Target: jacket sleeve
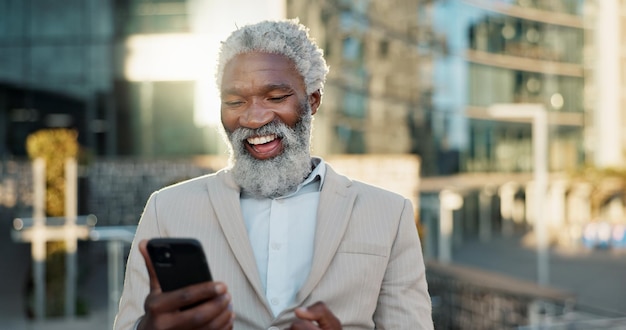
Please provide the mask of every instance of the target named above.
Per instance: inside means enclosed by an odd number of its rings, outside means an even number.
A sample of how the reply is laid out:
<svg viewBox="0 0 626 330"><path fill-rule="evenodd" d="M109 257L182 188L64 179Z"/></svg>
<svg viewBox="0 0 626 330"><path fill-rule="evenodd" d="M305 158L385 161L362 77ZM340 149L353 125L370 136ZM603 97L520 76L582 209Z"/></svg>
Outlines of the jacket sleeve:
<svg viewBox="0 0 626 330"><path fill-rule="evenodd" d="M414 220L412 205L410 201L405 199L397 231L396 237L391 249L390 258L385 273L378 300L377 308L374 317L377 329L433 329L431 302L427 286L424 260L417 230Z"/></svg>
<svg viewBox="0 0 626 330"><path fill-rule="evenodd" d="M154 193L149 199L147 203L138 225L134 240L131 246L129 256L127 261L124 285L114 326L114 330L126 330L135 329L137 321L144 315L144 302L149 292L149 278L143 257L139 251L138 245L141 240L160 236L157 223L156 202L158 194Z"/></svg>

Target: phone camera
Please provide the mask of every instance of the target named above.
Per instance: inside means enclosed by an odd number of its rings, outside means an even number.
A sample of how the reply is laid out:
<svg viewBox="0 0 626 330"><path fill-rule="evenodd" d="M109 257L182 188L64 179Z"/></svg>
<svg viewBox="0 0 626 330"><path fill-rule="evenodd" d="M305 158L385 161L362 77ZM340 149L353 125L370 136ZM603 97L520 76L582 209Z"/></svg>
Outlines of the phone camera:
<svg viewBox="0 0 626 330"><path fill-rule="evenodd" d="M155 260L154 260L156 263L168 265L173 263L173 255L171 249L168 247L158 247L156 250L155 256Z"/></svg>

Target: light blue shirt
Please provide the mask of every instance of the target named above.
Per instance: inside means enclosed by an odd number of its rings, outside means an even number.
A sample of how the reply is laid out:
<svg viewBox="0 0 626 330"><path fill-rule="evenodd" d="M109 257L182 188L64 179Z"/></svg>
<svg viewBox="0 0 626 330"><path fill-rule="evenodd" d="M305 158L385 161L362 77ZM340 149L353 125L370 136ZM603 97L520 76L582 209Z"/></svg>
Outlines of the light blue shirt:
<svg viewBox="0 0 626 330"><path fill-rule="evenodd" d="M297 188L294 192L274 199L267 198L257 199L242 194L240 202L244 220L265 293L267 299L275 316L294 303L296 294L306 280L310 272L313 254L317 209L321 189L327 167L321 158L312 158L313 171L309 175Z"/></svg>

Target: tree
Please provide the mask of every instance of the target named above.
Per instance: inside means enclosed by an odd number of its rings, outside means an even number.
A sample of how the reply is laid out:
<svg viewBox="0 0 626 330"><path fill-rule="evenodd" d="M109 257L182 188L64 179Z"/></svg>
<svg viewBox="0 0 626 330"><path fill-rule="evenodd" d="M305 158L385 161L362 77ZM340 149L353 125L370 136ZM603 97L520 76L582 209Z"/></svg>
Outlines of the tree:
<svg viewBox="0 0 626 330"><path fill-rule="evenodd" d="M46 217L60 217L65 215L65 163L67 158L77 158L79 150L79 145L77 139L78 133L71 129L43 129L29 135L26 142L27 153L31 159L44 158L46 165ZM64 314L65 284L65 256L66 250L64 241L48 242L46 248L46 316L59 316Z"/></svg>

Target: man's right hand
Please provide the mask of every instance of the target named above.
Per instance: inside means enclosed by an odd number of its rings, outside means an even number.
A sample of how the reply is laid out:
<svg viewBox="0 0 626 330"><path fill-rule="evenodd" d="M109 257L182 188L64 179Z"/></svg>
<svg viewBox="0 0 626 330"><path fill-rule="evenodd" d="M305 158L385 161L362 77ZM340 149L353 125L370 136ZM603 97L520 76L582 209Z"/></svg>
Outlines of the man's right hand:
<svg viewBox="0 0 626 330"><path fill-rule="evenodd" d="M150 286L150 292L144 303L145 314L137 327L138 330L151 329L233 329L234 316L231 305L231 297L225 284L220 282L206 282L193 285L169 292L162 292L153 266L147 251L147 240L142 240L139 245L139 249L144 259L149 274ZM180 309L190 305L196 306L184 310Z"/></svg>

